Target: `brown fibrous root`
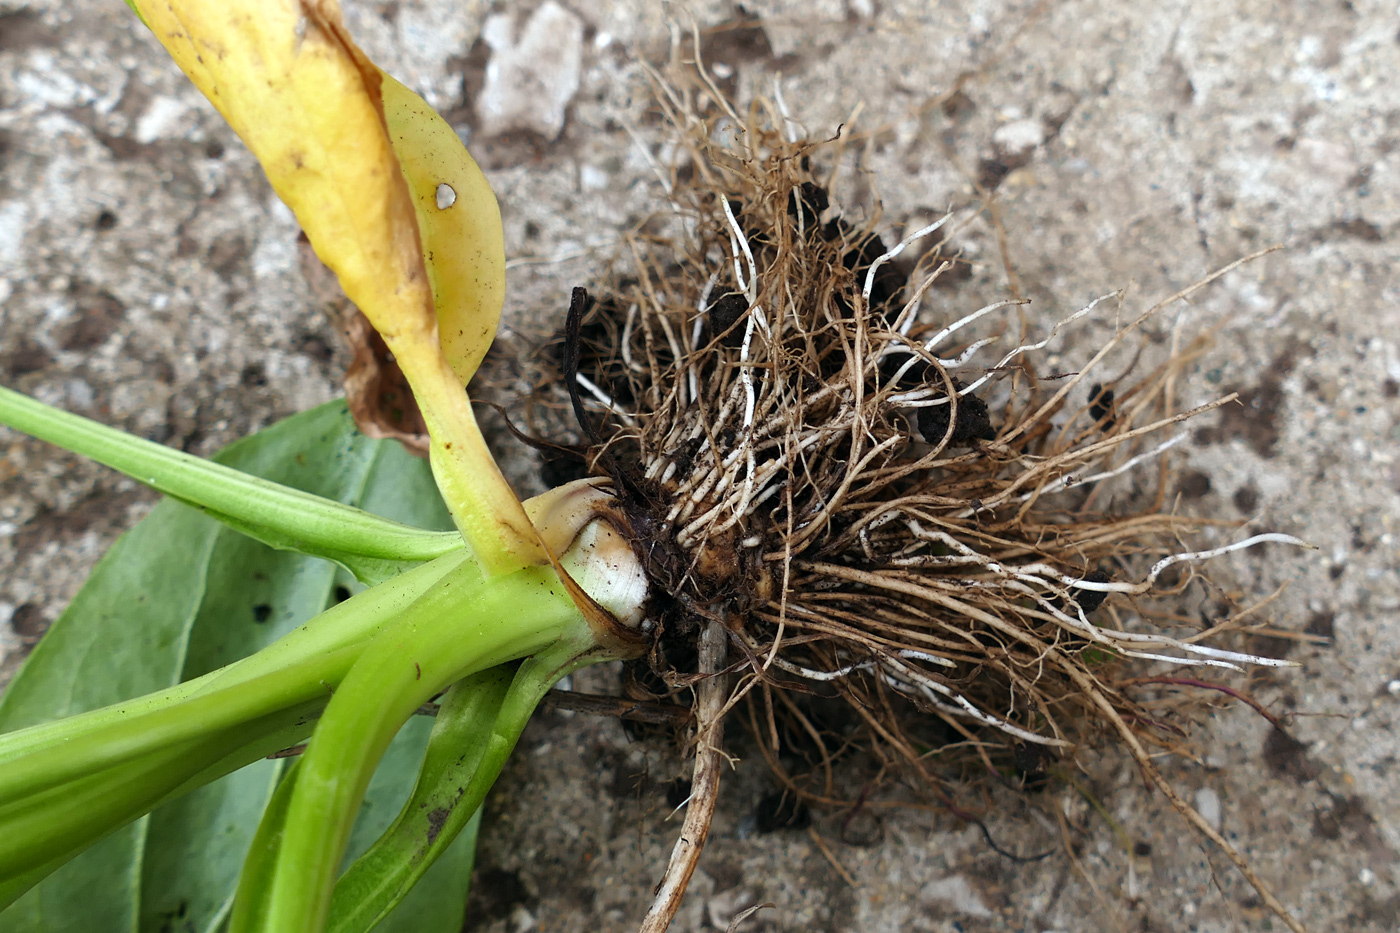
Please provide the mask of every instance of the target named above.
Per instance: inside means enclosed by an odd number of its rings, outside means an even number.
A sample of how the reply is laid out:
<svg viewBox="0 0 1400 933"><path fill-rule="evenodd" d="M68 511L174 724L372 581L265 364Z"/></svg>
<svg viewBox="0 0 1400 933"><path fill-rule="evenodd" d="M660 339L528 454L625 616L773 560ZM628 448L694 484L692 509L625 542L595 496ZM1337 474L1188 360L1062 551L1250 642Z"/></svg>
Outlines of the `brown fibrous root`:
<svg viewBox="0 0 1400 933"><path fill-rule="evenodd" d="M701 72L684 79L656 77L656 100L683 143L667 181L671 214L626 238L625 265L590 298L577 291L561 356L588 472L609 477L657 595L647 627L651 666L672 688L707 687L703 632L723 632L734 677L723 708L747 701L765 757L777 764L780 718L822 747L832 740L788 698L805 694L845 697L863 724L859 744L928 774L912 724L935 717L971 739L988 767L1034 748L1053 758L1105 734L1119 738L1155 786L1238 865L1271 908L1300 929L1242 857L1169 788L1142 743L1167 747L1179 731L1114 677L1130 661L1233 668L1278 662L1175 637L1150 623L1141 604L1184 589L1202 560L1265 542L1303 544L1283 534L1262 534L1217 547L1189 550L1180 543L1210 523L1176 515L1166 495L1165 453L1185 437L1180 424L1233 398L1178 411L1172 396L1179 376L1206 343L1198 339L1143 373L1099 376L1107 361L1123 358L1152 316L1234 266L1149 309L1112 334L1072 373L1038 374L1035 357L1078 323L1121 305L1120 294L1104 295L1037 333L1018 334L1014 299L953 313L930 299L957 258L948 244L964 217L950 212L890 248L877 236L878 212L859 225L838 217L830 195L843 141L790 139L788 116L767 100L738 112ZM712 696L698 713L697 770L717 782L717 725ZM827 801L834 795L828 748L808 781L779 773L792 792ZM646 929L665 929L685 879L668 875ZM894 261L915 243L923 253L911 272ZM688 819L682 838L697 853L704 833Z"/></svg>

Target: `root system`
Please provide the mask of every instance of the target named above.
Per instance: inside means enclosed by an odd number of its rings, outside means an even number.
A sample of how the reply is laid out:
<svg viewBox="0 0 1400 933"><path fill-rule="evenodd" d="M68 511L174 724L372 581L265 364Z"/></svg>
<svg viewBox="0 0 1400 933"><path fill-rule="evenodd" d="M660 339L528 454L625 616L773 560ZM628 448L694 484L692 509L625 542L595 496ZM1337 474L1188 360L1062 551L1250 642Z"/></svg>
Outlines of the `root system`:
<svg viewBox="0 0 1400 933"><path fill-rule="evenodd" d="M1205 343L1193 341L1153 367L1133 354L1142 324L1185 292L1149 309L1111 335L1074 373L1039 372L1039 354L1089 316L1123 313L1119 294L1104 295L1040 331L1024 328L1016 299L952 313L929 297L956 261L950 235L966 217L949 213L890 247L877 232L880 216L849 222L836 206L843 141L797 139L782 108L762 99L741 113L700 72L656 82L659 108L681 137L673 166L656 166L669 194L670 213L629 236L618 271L589 294L576 289L557 357L578 427L580 468L610 480L657 595L647 626L651 693L692 687L702 675L701 633L723 630L731 685L723 712L746 703L756 740L790 792L828 802L840 796L831 762L857 746L937 787L922 734L930 721L943 724L989 772L1033 775L1075 748L1109 735L1121 742L1194 825L1228 852L1279 915L1293 922L1237 853L1166 786L1145 748L1177 745L1188 717L1143 700L1146 681L1125 684L1133 661L1216 668L1278 663L1205 644L1229 619L1179 637L1151 622L1154 601L1187 588L1201 560L1266 541L1299 542L1269 533L1203 551L1181 544L1206 523L1177 514L1167 496L1165 453L1182 439L1180 423L1232 399L1178 411L1173 398L1178 377ZM809 697L844 698L860 728L828 730L808 710ZM815 765L801 776L781 765L784 737L797 735Z"/></svg>

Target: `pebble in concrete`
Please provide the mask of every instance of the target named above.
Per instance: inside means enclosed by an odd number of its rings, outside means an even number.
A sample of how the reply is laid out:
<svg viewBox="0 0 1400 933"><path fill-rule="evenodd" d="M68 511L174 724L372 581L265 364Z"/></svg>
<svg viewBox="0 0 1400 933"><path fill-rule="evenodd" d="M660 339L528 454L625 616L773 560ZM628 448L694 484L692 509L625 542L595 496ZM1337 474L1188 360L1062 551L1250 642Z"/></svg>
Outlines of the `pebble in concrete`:
<svg viewBox="0 0 1400 933"><path fill-rule="evenodd" d="M480 131L488 137L512 131L528 131L553 141L563 129L568 105L579 88L583 47L583 24L579 17L551 0L547 0L525 23L517 35L513 16L504 13L489 17L481 35L492 51L486 70L485 83L476 104L482 123Z"/></svg>

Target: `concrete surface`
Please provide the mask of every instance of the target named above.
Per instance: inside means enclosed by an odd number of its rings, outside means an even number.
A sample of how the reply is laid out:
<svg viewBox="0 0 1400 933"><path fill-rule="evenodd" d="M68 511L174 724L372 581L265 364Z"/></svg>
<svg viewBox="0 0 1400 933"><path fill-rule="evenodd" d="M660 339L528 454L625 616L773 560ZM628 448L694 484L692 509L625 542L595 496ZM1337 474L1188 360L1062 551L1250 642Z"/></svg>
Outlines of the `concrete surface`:
<svg viewBox="0 0 1400 933"><path fill-rule="evenodd" d="M1400 930L1400 581L1396 581L1400 398L1400 103L1400 24L1393 1L1120 4L1108 0L749 3L749 24L727 3L394 1L346 4L352 28L376 60L425 93L471 140L501 198L511 256L552 260L512 268L507 350L560 320L568 291L604 262L616 233L658 207L658 192L628 130L642 115L635 61L665 57L671 20L700 25L708 52L741 96L780 85L795 118L823 137L861 106L843 203L869 211L877 191L891 232L975 199L972 181L996 182L1007 255L984 223L961 236L976 271L937 300L966 310L1016 290L1033 299L1031 325L1043 325L1095 295L1130 285L1126 309L1140 308L1261 245L1285 246L1176 309L1187 330L1218 328L1218 341L1182 388L1187 402L1238 389L1245 406L1200 423L1179 462L1185 509L1303 536L1321 549L1308 555L1274 548L1227 560L1217 573L1246 599L1288 587L1265 611L1274 628L1333 636L1329 647L1273 639L1301 668L1251 678L1256 696L1289 718L1286 734L1233 709L1210 717L1198 738L1201 762L1162 761L1171 776L1249 857L1312 930ZM198 454L334 394L338 348L295 268L295 227L244 151L117 0L0 1L0 371L4 384ZM1223 858L1190 834L1119 756L1088 754L1078 777L1126 832L1125 840L1071 788L1036 798L999 797L989 827L1002 844L1030 853L1059 842L1052 806L1064 808L1082 874L1062 851L1034 864L1009 862L938 810L882 811L857 832L837 814L817 814L814 832L748 832L768 780L758 760L743 760L727 791L680 930L720 929L745 904L772 902L740 929L863 931L1056 930L1248 931L1282 929ZM508 774L513 789L491 801L470 930L623 931L638 918L672 841L663 789L681 766L663 746L630 742L617 723L551 713L534 724ZM150 506L150 494L93 466L0 430L0 635L6 672L55 615L106 545ZM539 108L501 117L484 128L476 102L506 64L534 77ZM552 28L572 50L535 74L519 48ZM1108 314L1067 342L1066 359L1111 331Z"/></svg>

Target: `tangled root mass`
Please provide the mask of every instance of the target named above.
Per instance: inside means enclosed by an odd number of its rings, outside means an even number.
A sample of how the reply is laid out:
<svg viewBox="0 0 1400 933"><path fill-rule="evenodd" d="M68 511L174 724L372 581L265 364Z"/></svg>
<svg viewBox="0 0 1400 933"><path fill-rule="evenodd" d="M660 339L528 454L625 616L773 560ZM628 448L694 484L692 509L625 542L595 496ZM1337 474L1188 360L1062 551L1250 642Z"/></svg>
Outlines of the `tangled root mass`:
<svg viewBox="0 0 1400 933"><path fill-rule="evenodd" d="M657 593L650 622L651 668L674 686L693 681L696 635L707 620L724 623L741 673L738 692L758 691L774 709L773 692L839 695L850 702L865 730L865 742L917 763L910 713L931 714L1025 772L1110 724L1164 744L1182 731L1114 685L1117 661L1130 657L1221 667L1262 660L1172 637L1144 621L1138 606L1170 567L1280 536L1262 536L1212 551L1173 553L1166 543L1198 526L1165 510L1162 476L1140 486L1129 512L1108 512L1096 486L1147 464L1181 438L1167 436L1174 424L1206 408L1177 413L1170 397L1174 379L1199 345L1138 377L1091 383L1085 377L1132 329L1121 330L1077 373L1038 375L1033 357L1065 327L1091 313L1101 298L1040 334L1007 347L1009 299L957 315L929 306L930 288L952 266L941 240L910 268L894 259L920 237L932 241L957 222L947 216L890 249L869 223L855 225L837 214L829 185L814 167L834 146L784 138L785 119L760 102L744 117L718 102L702 117L689 96L667 91L661 103L685 137L689 162L671 181L672 216L662 232L638 231L627 240L627 267L592 298L576 289L557 359L583 436L587 470L611 479ZM833 737L806 720L801 726L824 747ZM990 323L993 336L969 337Z"/></svg>

